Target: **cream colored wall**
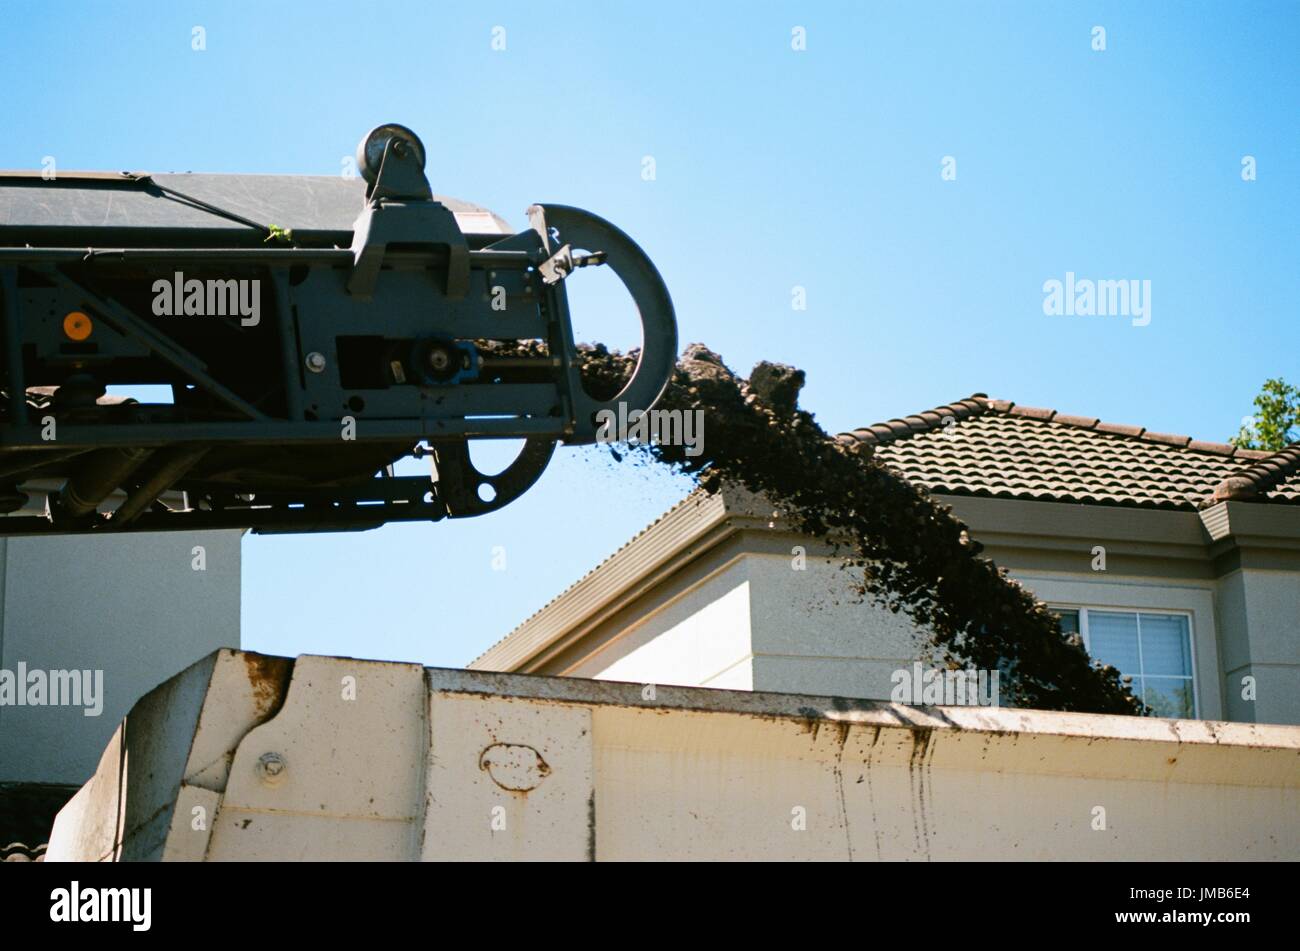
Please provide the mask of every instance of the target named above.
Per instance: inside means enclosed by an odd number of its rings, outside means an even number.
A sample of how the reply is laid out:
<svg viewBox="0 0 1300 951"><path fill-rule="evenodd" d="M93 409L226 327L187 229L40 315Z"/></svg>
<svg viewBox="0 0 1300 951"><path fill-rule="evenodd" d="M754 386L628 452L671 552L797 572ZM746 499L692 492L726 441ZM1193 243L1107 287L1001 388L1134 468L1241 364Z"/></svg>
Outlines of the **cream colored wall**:
<svg viewBox="0 0 1300 951"><path fill-rule="evenodd" d="M565 673L570 676L644 683L754 690L750 633L752 588L747 560L732 562L678 598L661 607Z"/></svg>
<svg viewBox="0 0 1300 951"><path fill-rule="evenodd" d="M999 738L982 731L921 733L825 724L820 728L713 713L675 713L606 707L595 712L597 857L613 860L1092 861L1265 860L1300 854L1300 825L1293 820L1300 803L1293 770L1273 774L1289 790L1247 782L1230 785L1224 768L1185 745L1034 734L1010 726L1016 713L945 708L944 714L967 730L981 717L984 731L1000 723L1010 731ZM1057 715L1034 714L1035 729Z"/></svg>
<svg viewBox="0 0 1300 951"><path fill-rule="evenodd" d="M58 816L46 861L99 859L268 860L770 859L775 860L1300 860L1299 727L1220 724L1018 710L922 709L837 698L665 687L650 701L638 685L453 670L312 656L280 661L223 651L142 700L107 747L95 777ZM288 686L255 673L292 664ZM355 683L356 701L339 696L345 682ZM273 775L258 766L272 757L281 766Z"/></svg>

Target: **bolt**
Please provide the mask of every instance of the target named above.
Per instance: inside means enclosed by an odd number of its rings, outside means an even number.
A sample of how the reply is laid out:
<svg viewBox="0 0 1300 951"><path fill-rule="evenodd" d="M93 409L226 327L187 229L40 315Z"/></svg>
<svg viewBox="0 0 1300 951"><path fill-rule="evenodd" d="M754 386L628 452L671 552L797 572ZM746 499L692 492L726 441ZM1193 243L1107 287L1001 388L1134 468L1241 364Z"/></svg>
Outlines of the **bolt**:
<svg viewBox="0 0 1300 951"><path fill-rule="evenodd" d="M287 768L287 764L281 754L274 752L268 752L259 757L256 766L257 771L262 781L268 785L275 785L279 783L284 772Z"/></svg>
<svg viewBox="0 0 1300 951"><path fill-rule="evenodd" d="M450 355L444 348L436 348L431 351L429 359L432 367L436 372L444 372L450 365Z"/></svg>
<svg viewBox="0 0 1300 951"><path fill-rule="evenodd" d="M326 359L322 353L314 351L307 354L305 359L306 365L308 370L314 373L320 373L325 370L327 363Z"/></svg>

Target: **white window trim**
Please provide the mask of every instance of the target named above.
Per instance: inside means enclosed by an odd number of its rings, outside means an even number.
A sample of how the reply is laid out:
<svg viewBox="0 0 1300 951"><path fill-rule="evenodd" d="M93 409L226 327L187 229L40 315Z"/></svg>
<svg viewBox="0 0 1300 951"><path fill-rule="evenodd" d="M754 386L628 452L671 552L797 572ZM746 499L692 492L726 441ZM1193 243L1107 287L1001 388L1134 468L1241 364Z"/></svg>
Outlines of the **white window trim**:
<svg viewBox="0 0 1300 951"><path fill-rule="evenodd" d="M1092 657L1089 631L1088 612L1096 610L1105 613L1133 613L1138 616L1138 640L1139 666L1144 669L1144 659L1142 655L1142 641L1140 631L1140 615L1144 613L1174 615L1186 618L1191 670L1190 678L1193 690L1193 709L1191 718L1196 719L1200 717L1201 706L1196 649L1195 621L1194 612L1184 609L1173 609L1146 607L1132 607L1061 602L1050 602L1048 608L1054 611L1076 611L1079 619L1079 632L1090 658ZM1134 672L1131 676L1146 678L1145 672ZM1163 675L1151 675L1155 677L1165 676L1165 679L1186 679Z"/></svg>

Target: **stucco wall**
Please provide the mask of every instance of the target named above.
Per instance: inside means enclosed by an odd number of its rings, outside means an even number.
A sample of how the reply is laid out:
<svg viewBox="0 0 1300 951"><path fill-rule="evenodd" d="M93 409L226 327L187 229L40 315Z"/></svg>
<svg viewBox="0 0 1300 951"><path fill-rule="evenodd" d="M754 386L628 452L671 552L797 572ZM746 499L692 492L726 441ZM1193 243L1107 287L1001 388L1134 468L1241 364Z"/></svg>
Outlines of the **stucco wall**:
<svg viewBox="0 0 1300 951"><path fill-rule="evenodd" d="M791 559L772 554L748 553L648 616L565 673L571 676L649 683L787 692L812 692L880 699L890 698L890 675L920 656L914 625L872 602L860 603L849 588L845 573L825 558L806 558L802 571L793 569Z"/></svg>
<svg viewBox="0 0 1300 951"><path fill-rule="evenodd" d="M744 557L752 581L751 602L754 661L754 690L817 693L888 700L892 691L891 675L921 657L922 645L915 625L905 614L895 614L872 600L862 600L851 590L851 574L834 561L810 557L798 563L794 558L768 554L751 554Z"/></svg>
<svg viewBox="0 0 1300 951"><path fill-rule="evenodd" d="M626 680L649 684L668 684L754 690L750 631L752 590L747 559L728 565L676 599L656 610L566 673L572 676L611 680Z"/></svg>
<svg viewBox="0 0 1300 951"><path fill-rule="evenodd" d="M637 682L811 693L890 700L894 672L924 658L924 639L909 618L854 595L845 572L832 560L808 557L799 570L790 556L750 552L638 623L566 673L570 675ZM1300 628L1300 589L1285 572L1239 572L1222 582L1193 580L1175 581L1092 572L1071 573L1012 570L1011 574L1047 603L1108 609L1187 613L1190 618L1198 718L1300 724L1300 671L1294 632ZM1221 657L1234 668L1234 681L1251 672L1268 698L1254 707L1234 706L1220 669ZM1253 655L1247 633L1239 634L1221 652L1219 642L1223 623L1246 629L1246 617L1255 617ZM1297 618L1289 629L1278 619Z"/></svg>
<svg viewBox="0 0 1300 951"><path fill-rule="evenodd" d="M1222 629L1221 645L1224 691L1228 717L1235 720L1269 723L1300 723L1300 580L1294 572L1250 568L1232 572L1219 581L1219 611ZM1253 678L1254 699L1250 700L1244 678Z"/></svg>
<svg viewBox="0 0 1300 951"><path fill-rule="evenodd" d="M108 537L68 536L0 539L0 605L0 668L15 672L20 661L30 670L73 669L103 670L103 711L89 718L80 706L0 706L0 781L81 784L92 774L102 751L124 714L145 693L219 647L240 645L240 531L196 533L163 533ZM204 547L204 570L194 570L194 546Z"/></svg>

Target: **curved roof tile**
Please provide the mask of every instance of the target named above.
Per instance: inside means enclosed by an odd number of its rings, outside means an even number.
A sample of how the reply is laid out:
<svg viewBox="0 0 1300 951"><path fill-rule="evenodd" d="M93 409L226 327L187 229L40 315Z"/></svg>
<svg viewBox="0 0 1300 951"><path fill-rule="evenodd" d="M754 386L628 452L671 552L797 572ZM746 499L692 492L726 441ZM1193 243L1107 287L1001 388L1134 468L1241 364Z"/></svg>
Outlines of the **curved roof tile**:
<svg viewBox="0 0 1300 951"><path fill-rule="evenodd" d="M1225 499L1300 503L1300 444L1272 453L1240 449L1229 444L1196 440L1189 436L1148 431L1144 427L1104 422L1095 417L1062 414L1051 408L1029 407L977 393L963 400L839 435L840 442L859 444L910 480L935 491L1000 497L1194 510ZM958 423L942 425L948 416Z"/></svg>

